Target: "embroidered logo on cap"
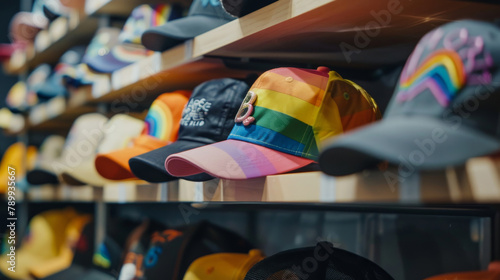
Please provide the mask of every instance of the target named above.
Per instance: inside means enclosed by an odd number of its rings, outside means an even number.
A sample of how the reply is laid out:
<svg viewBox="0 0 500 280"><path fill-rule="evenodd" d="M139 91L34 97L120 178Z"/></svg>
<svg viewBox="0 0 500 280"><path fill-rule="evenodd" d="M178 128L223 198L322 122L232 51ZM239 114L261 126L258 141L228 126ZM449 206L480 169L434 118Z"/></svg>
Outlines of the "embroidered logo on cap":
<svg viewBox="0 0 500 280"><path fill-rule="evenodd" d="M207 101L204 97L201 99L191 99L184 110L182 116L181 125L186 126L205 126L205 117L208 113L213 103Z"/></svg>
<svg viewBox="0 0 500 280"><path fill-rule="evenodd" d="M235 122L238 123L242 123L246 126L247 126L254 122L255 118L251 116L254 110L254 106L253 105L255 102L257 98L257 94L251 91L249 91L245 97L235 118Z"/></svg>
<svg viewBox="0 0 500 280"><path fill-rule="evenodd" d="M487 83L491 83L492 77L490 69L494 64L491 54L484 47L484 39L480 36L471 36L466 28L460 28L445 34L442 29L438 29L426 35L414 51L401 75L399 87L399 94L396 100L400 102L411 100L423 92L428 89L432 94L441 106L446 107L456 95L466 84L475 85ZM427 56L423 61L419 63L422 55L427 50L433 52ZM436 48L441 40L443 47L440 49Z"/></svg>
<svg viewBox="0 0 500 280"><path fill-rule="evenodd" d="M151 247L148 251L145 256L144 263L147 268L155 266L158 262L160 256L163 252L162 244L167 243L165 242L170 242L175 239L182 236L183 234L182 232L175 230L166 230L160 233L155 231L151 240L152 243L157 243L156 245Z"/></svg>

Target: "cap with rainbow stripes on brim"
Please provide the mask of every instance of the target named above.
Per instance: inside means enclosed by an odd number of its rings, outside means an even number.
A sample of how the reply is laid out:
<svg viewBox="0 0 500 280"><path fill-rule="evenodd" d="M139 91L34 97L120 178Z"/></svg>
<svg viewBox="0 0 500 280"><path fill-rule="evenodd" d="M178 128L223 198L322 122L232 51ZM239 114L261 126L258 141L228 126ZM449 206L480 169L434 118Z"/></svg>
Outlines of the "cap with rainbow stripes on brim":
<svg viewBox="0 0 500 280"><path fill-rule="evenodd" d="M336 176L346 175L376 166L382 160L401 167L400 172L438 169L463 164L470 158L491 154L500 150L500 72L497 67L500 60L500 29L491 23L469 20L462 20L443 25L431 31L422 38L409 58L402 72L394 94L388 106L383 121L335 139L326 146L319 159L320 167L325 173Z"/></svg>
<svg viewBox="0 0 500 280"><path fill-rule="evenodd" d="M247 179L289 172L306 166L317 161L319 154L319 145L323 140L380 119L380 113L374 100L359 86L325 67L321 67L316 70L293 68L279 68L268 71L261 75L253 85L244 100L235 118L235 125L228 140L169 156L165 162L165 167L170 174L181 177L205 172L216 177L226 179Z"/></svg>

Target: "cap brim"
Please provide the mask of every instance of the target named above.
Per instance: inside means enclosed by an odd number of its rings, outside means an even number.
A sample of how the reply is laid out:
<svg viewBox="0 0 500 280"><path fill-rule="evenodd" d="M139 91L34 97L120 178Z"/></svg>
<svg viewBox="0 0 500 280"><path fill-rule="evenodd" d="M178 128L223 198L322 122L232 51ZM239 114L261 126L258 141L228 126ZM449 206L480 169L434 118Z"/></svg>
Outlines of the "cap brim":
<svg viewBox="0 0 500 280"><path fill-rule="evenodd" d="M129 166L129 160L134 157L151 151L147 147L135 146L103 154L98 154L95 160L95 164L96 168L100 175L107 179L114 180L121 180L132 179L136 178L132 172Z"/></svg>
<svg viewBox="0 0 500 280"><path fill-rule="evenodd" d="M148 55L145 49L141 50L140 47L135 48L131 47L127 47L124 43L114 46L112 51L103 56L85 56L83 62L87 64L91 69L97 72L106 73L111 73L122 68L142 59ZM121 55L116 55L117 51Z"/></svg>
<svg viewBox="0 0 500 280"><path fill-rule="evenodd" d="M73 185L77 186L82 185L103 186L111 182L101 176L97 171L94 162L95 158L88 158L90 159L85 159L82 163L74 167L68 167L62 172L61 177L65 183L69 185Z"/></svg>
<svg viewBox="0 0 500 280"><path fill-rule="evenodd" d="M154 183L165 182L180 179L172 175L165 170L165 161L167 157L174 154L203 146L207 144L193 141L179 140L177 141L158 149L137 156L130 159L129 164L132 171L138 178ZM202 173L191 176L185 177L183 179L194 181L205 181L213 179L213 177L205 173Z"/></svg>
<svg viewBox="0 0 500 280"><path fill-rule="evenodd" d="M238 140L226 140L221 142L216 143L195 149L172 155L168 157L165 163L166 168L169 173L175 176L184 177L204 172L219 178L226 179L241 180L285 173L304 167L315 161L308 159L284 153L258 145Z"/></svg>
<svg viewBox="0 0 500 280"><path fill-rule="evenodd" d="M322 171L330 175L339 176L351 174L372 167L381 161L386 160L394 164L410 167L414 169L435 169L462 164L469 158L489 154L500 149L500 141L483 133L461 125L447 123L441 120L428 117L401 117L393 119L387 119L336 138L331 144L327 145L321 154L319 160Z"/></svg>
<svg viewBox="0 0 500 280"><path fill-rule="evenodd" d="M58 184L59 182L58 178L56 174L50 171L43 169L33 169L27 173L27 180L29 184L33 185L54 184Z"/></svg>
<svg viewBox="0 0 500 280"><path fill-rule="evenodd" d="M159 51L164 51L181 43L213 29L226 23L230 20L198 15L196 16L190 16L168 22L161 26L154 27L147 30L143 33L141 40L143 45L150 50Z"/></svg>

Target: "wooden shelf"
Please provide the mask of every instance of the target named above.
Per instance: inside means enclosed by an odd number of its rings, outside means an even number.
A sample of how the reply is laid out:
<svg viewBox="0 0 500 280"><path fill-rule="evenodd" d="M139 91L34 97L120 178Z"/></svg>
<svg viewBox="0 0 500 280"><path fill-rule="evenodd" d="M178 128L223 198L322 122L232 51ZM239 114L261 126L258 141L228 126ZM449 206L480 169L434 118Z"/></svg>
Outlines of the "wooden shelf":
<svg viewBox="0 0 500 280"><path fill-rule="evenodd" d="M433 1L405 2L396 7L397 13L391 13L386 1L372 1L361 4L362 0L318 0L313 2L306 0L280 0L251 14L203 34L188 42L162 53L157 53L143 60L115 72L109 77L105 77L93 88L85 101L79 104L93 106L102 103L120 104L132 99L135 103L148 104L161 93L181 89L192 89L201 82L211 79L225 77L242 78L254 71L230 69L224 66L224 59L240 59L241 68L253 68L244 61L252 58L284 63L305 63L313 66L324 65L359 67L379 66L404 62L414 45L423 34L436 26L449 21L466 17L492 21L500 12L500 5L452 0ZM379 29L376 36L371 37L368 45L358 54L351 55L349 63L338 47L343 42L353 45L359 28L376 19L376 13L390 13L389 24ZM72 32L45 50L43 54L54 58L73 40L72 36L81 36L76 32ZM124 1L114 0L102 6L95 13L101 12ZM37 55L31 61L38 64L42 56ZM49 129L52 124L45 124ZM77 116L72 113L68 116Z"/></svg>
<svg viewBox="0 0 500 280"><path fill-rule="evenodd" d="M111 113L122 113L112 105L131 103L147 105L160 93L181 89L192 89L201 82L211 79L225 77L243 78L254 71L227 68L224 59L237 59L243 64L250 59L260 59L274 63L303 63L314 65L361 67L380 66L404 62L414 46L421 36L438 25L461 18L474 18L493 21L500 12L500 5L462 1L443 0L437 1L402 2L399 12L391 14L387 25L379 30L372 30L369 42L365 47L355 46L354 41L360 28L377 18L372 14L389 10L386 1L336 0L281 0L258 11L199 36L194 39L165 52L156 54L102 78L96 87L81 89L80 98L58 114L47 119L35 118L38 123L31 123L27 129L37 131L49 131L55 129L68 129L74 119L82 114L96 110L99 104L111 105ZM500 179L497 173L500 161L489 158L470 159L465 166L442 171L424 172L412 183L390 184L382 171L365 172L345 177L333 178L317 172L280 175L252 180L240 181L217 180L206 183L193 183L184 181L156 186L150 193L142 191L143 185L119 184L100 190L103 201L129 202L140 193L141 201L184 201L207 202L236 201L278 202L351 203L365 202L370 203L500 203ZM339 47L343 42L359 48L360 52L352 55L349 63Z"/></svg>
<svg viewBox="0 0 500 280"><path fill-rule="evenodd" d="M466 1L443 0L401 1L326 0L280 0L255 12L195 38L193 56L210 56L265 59L292 62L300 62L316 65L324 64L339 67L361 67L374 66L378 67L389 64L402 63L406 60L420 38L432 29L447 22L464 18L491 21L497 19L500 11L500 5ZM359 50L347 59L341 48L341 44L347 44ZM363 33L368 39L365 45L356 44L357 33ZM389 14L387 22L378 23L377 19L373 14ZM391 13L387 3L398 2L397 14Z"/></svg>
<svg viewBox="0 0 500 280"><path fill-rule="evenodd" d="M205 182L193 182L182 180L161 184L151 184L141 181L117 182L100 188L88 186L86 200L113 202L157 202L161 201L194 202L252 202L275 203L343 203L409 204L420 205L455 204L500 204L500 177L497 171L500 166L500 159L483 157L471 159L463 166L436 171L422 172L419 178L421 184L411 185L413 196L405 195L408 190L403 179L399 182L387 180L387 171L397 175L397 170L391 168L383 171L368 171L344 177L331 177L318 172L309 172L271 176L241 181L222 180L216 179ZM43 197L47 200L59 199L68 200L82 200L81 187L57 186L41 190L36 188L30 191L32 197ZM69 195L61 196L60 192L68 194L79 193L74 196Z"/></svg>
<svg viewBox="0 0 500 280"><path fill-rule="evenodd" d="M74 119L83 114L97 111L95 107L87 106L69 106L65 98L61 97L56 97L45 103L40 104L32 108L28 117L28 122L26 130L31 131L45 132L47 133L52 131L57 132L63 132L69 130Z"/></svg>

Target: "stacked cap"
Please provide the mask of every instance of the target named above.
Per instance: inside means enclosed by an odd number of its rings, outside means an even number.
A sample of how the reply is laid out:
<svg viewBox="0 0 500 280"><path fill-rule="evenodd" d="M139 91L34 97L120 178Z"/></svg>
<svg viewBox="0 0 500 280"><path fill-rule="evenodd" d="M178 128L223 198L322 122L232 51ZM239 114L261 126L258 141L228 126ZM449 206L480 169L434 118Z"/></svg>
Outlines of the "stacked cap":
<svg viewBox="0 0 500 280"><path fill-rule="evenodd" d="M274 255L263 260L251 268L244 279L247 280L270 280L293 279L337 280L339 279L352 280L391 280L393 279L389 274L376 264L369 260L347 251L338 248L334 248L331 243L321 242L314 247L309 247L289 250Z"/></svg>
<svg viewBox="0 0 500 280"><path fill-rule="evenodd" d="M108 119L103 115L96 113L89 113L81 116L75 120L68 134L65 145L62 152L61 157L52 163L52 168L56 174L60 175L64 182L70 185L83 185L87 184L97 186L101 186L106 183L95 170L92 159L95 157L96 150L100 142L104 136L105 126Z"/></svg>
<svg viewBox="0 0 500 280"><path fill-rule="evenodd" d="M33 4L32 12L20 12L15 15L12 19L9 25L9 36L15 43L19 43L24 44L29 42L33 42L36 36L40 30L47 28L48 24L48 19L44 16L43 9L43 5L46 0L35 0Z"/></svg>
<svg viewBox="0 0 500 280"><path fill-rule="evenodd" d="M103 56L109 55L111 49L119 43L120 28L112 27L103 27L99 28L86 49L81 63L72 67L66 67L62 73L63 82L74 87L79 87L85 85L90 85L102 75L92 71L87 62L96 60L97 62ZM105 67L113 67L109 65Z"/></svg>
<svg viewBox="0 0 500 280"><path fill-rule="evenodd" d="M121 268L118 279L123 280L130 280L143 279L144 273L143 269L145 256L152 238L153 233L165 230L166 226L152 221L146 220L139 226L132 231L127 241L128 247L123 265Z"/></svg>
<svg viewBox="0 0 500 280"><path fill-rule="evenodd" d="M156 51L164 51L187 40L191 39L199 35L231 21L235 19L224 11L219 0L194 0L191 6L187 17L171 21L163 25L151 28L145 31L142 36L142 44L148 49Z"/></svg>
<svg viewBox="0 0 500 280"><path fill-rule="evenodd" d="M128 147L120 149L107 153L102 152L98 154L95 160L95 165L99 173L105 178L112 180L122 180L135 178L130 169L128 162L130 158L164 146L169 143L176 140L178 135L179 125L181 119L182 111L188 100L191 92L187 91L177 91L175 92L162 94L153 102L145 119L144 124L144 128L141 135L129 141Z"/></svg>
<svg viewBox="0 0 500 280"><path fill-rule="evenodd" d="M179 6L175 5L160 4L156 5L145 5L138 6L134 9L125 24L122 31L117 38L116 45L112 45L105 43L98 47L96 52L92 49L85 57L84 62L88 64L90 68L98 72L110 73L139 60L151 53L140 44L141 36L146 29L162 25L166 22L178 18L182 15L182 10ZM102 36L103 32L97 35ZM96 44L91 47L95 48Z"/></svg>
<svg viewBox="0 0 500 280"><path fill-rule="evenodd" d="M79 237L78 241L75 242L73 247L74 253L73 259L70 267L53 274L42 279L44 280L55 280L76 279L84 273L86 268L88 268L91 264L92 255L94 248L94 234L95 230L93 222L90 222L85 225Z"/></svg>
<svg viewBox="0 0 500 280"><path fill-rule="evenodd" d="M63 210L52 210L44 212L32 218L29 223L28 230L21 247L15 252L17 265L15 274L8 270L9 265L7 261L10 257L7 255L0 257L0 269L3 274L8 276L13 279L29 279L30 271L44 265L46 262L59 257L61 252L61 248L65 246L67 227L71 222L77 216L76 212L71 209L65 209Z"/></svg>
<svg viewBox="0 0 500 280"><path fill-rule="evenodd" d="M27 146L21 142L17 142L8 147L3 156L0 165L0 193L7 193L8 189L14 187L27 187L20 183L24 183L23 180L26 174L26 170L33 168L34 164L36 160L37 149L33 146ZM15 175L15 185L13 185L9 182L13 182L8 178L12 178L12 173L16 174ZM27 159L25 164L24 159Z"/></svg>
<svg viewBox="0 0 500 280"><path fill-rule="evenodd" d="M137 177L150 182L165 182L173 180L178 178L168 173L165 168L165 160L169 155L221 141L226 140L234 124L234 118L243 99L248 89L248 85L244 82L227 78L209 81L202 84L195 88L191 97L182 114L182 120L180 121L179 136L176 141L163 147L141 155L131 158L129 162L131 170ZM200 174L184 178L193 181L204 181L214 178L206 174Z"/></svg>
<svg viewBox="0 0 500 280"><path fill-rule="evenodd" d="M254 249L247 254L237 253L219 253L201 257L194 261L189 267L183 279L184 280L217 280L221 279L228 280L244 280L245 276L250 269L253 266L264 258L263 254L260 250Z"/></svg>
<svg viewBox="0 0 500 280"><path fill-rule="evenodd" d="M290 68L279 68L268 71L261 75L250 89L235 118L236 123L227 140L221 142L169 156L165 163L167 171L174 176L184 177L204 172L223 179L246 179L283 173L299 169L313 163L318 159L320 142L326 139L377 120L380 116L377 106L372 98L359 86L324 67L317 70Z"/></svg>
<svg viewBox="0 0 500 280"><path fill-rule="evenodd" d="M52 164L61 156L63 147L65 142L64 138L61 136L53 135L46 138L40 147L39 152L37 156L34 168L27 173L27 179L30 184L35 185L51 184L55 184L60 183L55 172Z"/></svg>
<svg viewBox="0 0 500 280"><path fill-rule="evenodd" d="M47 80L36 88L36 94L40 100L47 100L59 96L68 96L68 91L63 83L63 77L66 69L71 68L79 64L83 57L85 50L85 46L75 46L67 51L62 55L51 76L47 78Z"/></svg>
<svg viewBox="0 0 500 280"><path fill-rule="evenodd" d="M92 146L86 154L75 166L68 169L62 175L65 181L69 184L74 184L78 185L79 182L96 186L101 186L110 182L100 175L96 169L95 162L96 154L109 152L126 147L131 140L138 136L143 129L144 125L142 121L124 114L119 114L112 117L105 125L101 125L91 128L85 128L78 132L84 136L88 137L78 140L84 143L94 137L95 142L91 142ZM76 145L81 145L81 143L76 143Z"/></svg>
<svg viewBox="0 0 500 280"><path fill-rule="evenodd" d="M42 263L31 268L30 273L38 279L44 278L62 271L70 267L74 258L80 258L80 257L90 253L91 247L88 243L91 236L87 235L92 233L85 230L91 221L91 215L78 215L70 220L65 229L65 235L63 239L64 240L57 256L51 259L47 259ZM91 229L92 225L90 225Z"/></svg>
<svg viewBox="0 0 500 280"><path fill-rule="evenodd" d="M323 171L332 175L344 175L360 171L373 166L384 159L401 166L410 165L415 169L434 169L464 163L468 158L490 154L500 149L500 108L495 105L499 103L500 73L495 65L500 61L500 29L493 24L469 20L463 20L446 24L432 31L423 37L408 60L402 72L395 92L386 112L383 121L336 139L322 152L319 162Z"/></svg>
<svg viewBox="0 0 500 280"><path fill-rule="evenodd" d="M27 105L27 97L28 91L26 83L22 81L18 81L11 87L6 97L5 103L10 110L16 113L22 112L26 109Z"/></svg>
<svg viewBox="0 0 500 280"><path fill-rule="evenodd" d="M151 280L172 279L182 279L191 263L200 257L211 254L223 252L246 253L252 248L251 244L237 234L207 222L201 222L196 224L174 229L169 229L153 234L149 248L144 258L143 266L142 264L145 279Z"/></svg>

